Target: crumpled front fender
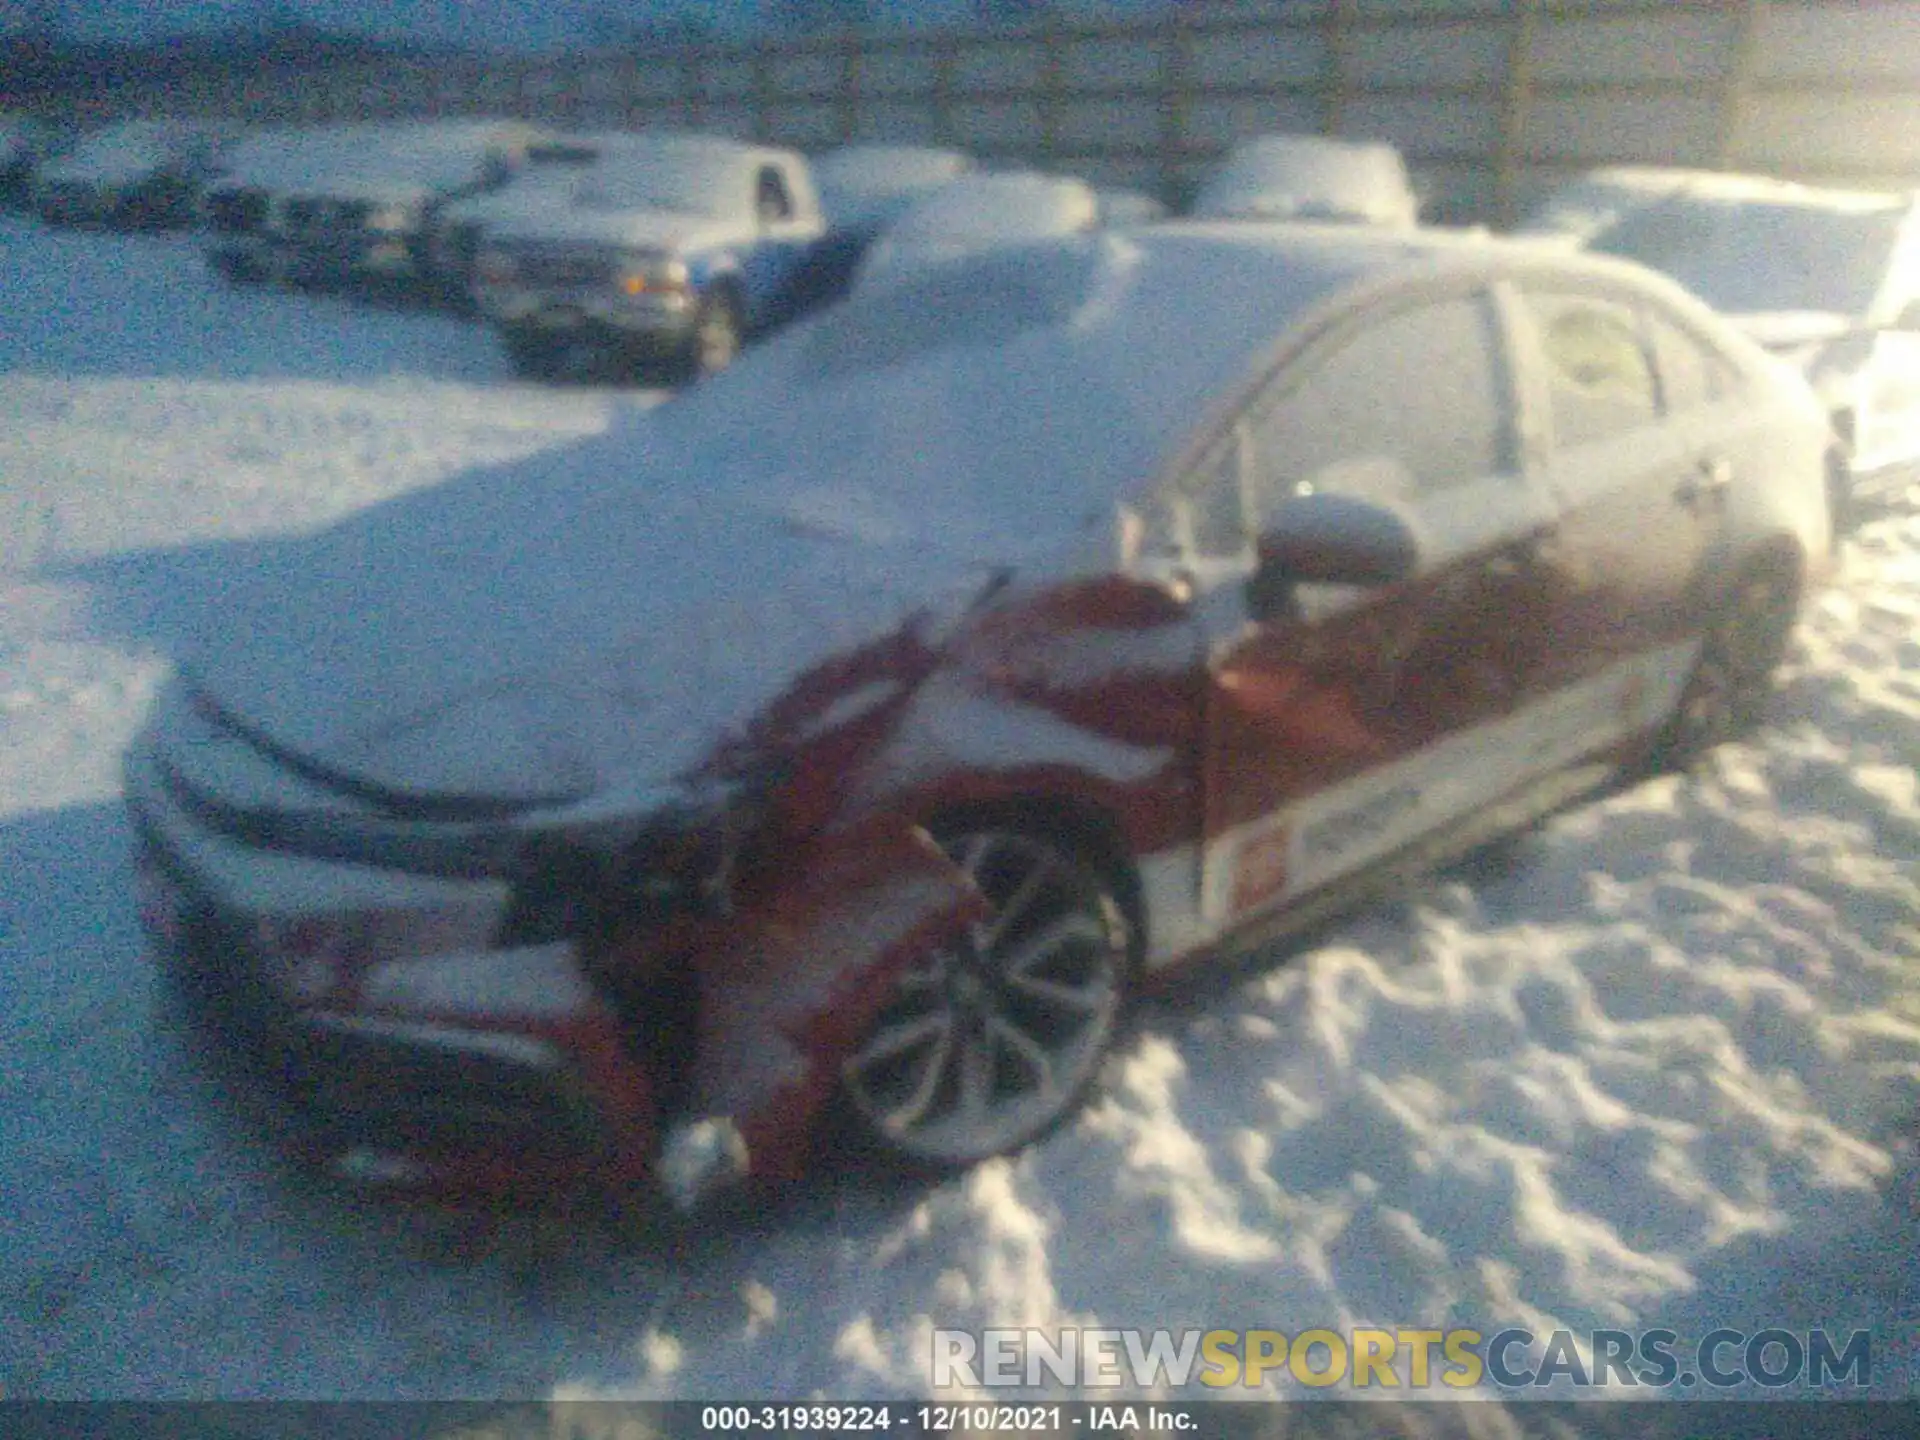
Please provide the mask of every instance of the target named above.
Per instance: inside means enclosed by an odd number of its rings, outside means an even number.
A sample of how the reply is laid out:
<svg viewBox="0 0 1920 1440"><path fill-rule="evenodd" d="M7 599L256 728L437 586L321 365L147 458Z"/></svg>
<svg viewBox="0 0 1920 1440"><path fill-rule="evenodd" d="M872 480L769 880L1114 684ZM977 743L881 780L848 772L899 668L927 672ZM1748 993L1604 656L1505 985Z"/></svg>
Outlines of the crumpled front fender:
<svg viewBox="0 0 1920 1440"><path fill-rule="evenodd" d="M700 1011L690 1109L695 1116L731 1119L748 1148L750 1175L771 1179L796 1179L805 1165L815 1123L836 1089L844 1062L875 1024L905 966L947 943L988 909L975 884L922 829L896 816L880 815L812 840L771 894L739 916L732 943L703 950L696 958Z"/></svg>

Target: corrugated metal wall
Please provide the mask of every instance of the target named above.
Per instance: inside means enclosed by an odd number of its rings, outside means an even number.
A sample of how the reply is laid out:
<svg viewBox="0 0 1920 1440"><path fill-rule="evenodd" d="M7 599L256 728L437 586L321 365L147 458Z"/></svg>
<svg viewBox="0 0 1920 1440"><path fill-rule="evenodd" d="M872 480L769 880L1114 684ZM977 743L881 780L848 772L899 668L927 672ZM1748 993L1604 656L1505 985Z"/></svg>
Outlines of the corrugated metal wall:
<svg viewBox="0 0 1920 1440"><path fill-rule="evenodd" d="M1189 4L1151 18L1099 24L1059 21L1033 31L888 33L637 56L383 64L293 77L227 77L190 92L75 97L90 114L191 112L285 122L405 115L508 113L594 127L691 126L816 148L853 137L933 141L1176 195L1236 137L1281 129L1387 139L1404 148L1443 218L1501 220L1566 171L1613 160L1747 168L1824 182L1920 185L1920 0L1833 4L1732 0L1308 0L1282 4Z"/></svg>

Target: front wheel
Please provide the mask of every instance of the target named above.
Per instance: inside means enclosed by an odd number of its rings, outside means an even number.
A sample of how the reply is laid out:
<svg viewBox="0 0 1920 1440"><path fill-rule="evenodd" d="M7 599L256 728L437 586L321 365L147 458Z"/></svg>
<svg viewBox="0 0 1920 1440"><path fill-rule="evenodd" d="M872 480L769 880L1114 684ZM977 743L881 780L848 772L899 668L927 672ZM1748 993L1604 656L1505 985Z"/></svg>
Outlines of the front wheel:
<svg viewBox="0 0 1920 1440"><path fill-rule="evenodd" d="M1750 733L1761 724L1771 695L1774 675L1785 655L1798 614L1800 591L1799 578L1781 566L1765 566L1747 571L1715 610L1703 636L1701 652L1680 701L1656 748L1659 768L1676 769L1692 765L1717 746Z"/></svg>
<svg viewBox="0 0 1920 1440"><path fill-rule="evenodd" d="M701 304L688 347L685 368L688 381L696 381L717 374L732 364L742 349L743 324L738 307L731 297L723 292L709 296Z"/></svg>
<svg viewBox="0 0 1920 1440"><path fill-rule="evenodd" d="M921 1168L960 1169L1035 1141L1074 1112L1096 1075L1115 1035L1132 975L1131 927L1106 877L1056 840L1008 829L980 825L942 836L941 844L981 890L992 914L902 976L895 997L842 1070L845 1107L863 1137L894 1160Z"/></svg>

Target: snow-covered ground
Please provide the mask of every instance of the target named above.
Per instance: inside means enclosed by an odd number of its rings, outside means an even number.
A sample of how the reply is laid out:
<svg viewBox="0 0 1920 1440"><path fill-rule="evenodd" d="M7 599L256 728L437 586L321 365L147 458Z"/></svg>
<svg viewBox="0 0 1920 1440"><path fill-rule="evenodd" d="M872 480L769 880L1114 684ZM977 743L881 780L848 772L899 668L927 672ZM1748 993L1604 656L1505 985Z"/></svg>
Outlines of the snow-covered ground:
<svg viewBox="0 0 1920 1440"><path fill-rule="evenodd" d="M1875 520L1849 545L1842 576L1812 605L1766 733L1691 780L1661 780L1565 818L1529 842L1512 874L1436 880L1408 902L1352 918L1291 958L1146 1010L1102 1100L1044 1147L934 1188L833 1179L716 1247L670 1261L615 1233L524 1219L452 1233L286 1184L214 1099L159 1003L133 920L116 762L164 665L170 608L214 598L271 536L316 526L380 497L595 434L646 397L513 386L483 332L455 322L217 287L185 241L55 236L7 222L0 227L0 1224L0 1385L9 1396L533 1399L555 1395L806 1398L925 1394L932 1325L1503 1328L1874 1328L1877 1390L1907 1393L1904 1341L1920 1297L1908 1145L1920 1097L1920 518Z"/></svg>

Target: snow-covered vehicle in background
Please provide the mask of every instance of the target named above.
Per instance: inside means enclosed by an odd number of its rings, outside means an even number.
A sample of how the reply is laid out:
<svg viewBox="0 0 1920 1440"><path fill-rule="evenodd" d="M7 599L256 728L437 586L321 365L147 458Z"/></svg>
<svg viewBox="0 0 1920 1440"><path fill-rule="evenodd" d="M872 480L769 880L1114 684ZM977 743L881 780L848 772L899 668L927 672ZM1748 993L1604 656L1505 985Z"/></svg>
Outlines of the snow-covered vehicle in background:
<svg viewBox="0 0 1920 1440"><path fill-rule="evenodd" d="M1627 165L1597 167L1555 188L1529 208L1514 229L1514 234L1548 243L1582 246L1598 233L1614 225L1628 215L1686 189L1691 184L1722 178L1720 172L1679 167Z"/></svg>
<svg viewBox="0 0 1920 1440"><path fill-rule="evenodd" d="M15 114L0 114L0 204L14 204L31 196L33 176L37 168L58 153L62 139L62 131L49 122L34 116Z"/></svg>
<svg viewBox="0 0 1920 1440"><path fill-rule="evenodd" d="M812 170L827 229L797 269L780 304L788 320L844 299L870 246L915 203L979 169L976 159L962 152L940 147L862 143L840 147L814 160Z"/></svg>
<svg viewBox="0 0 1920 1440"><path fill-rule="evenodd" d="M857 271L856 285L862 289L894 284L925 269L1008 245L1094 230L1101 225L1101 199L1093 187L1080 179L1023 171L973 173L955 181L911 206L870 246Z"/></svg>
<svg viewBox="0 0 1920 1440"><path fill-rule="evenodd" d="M1920 198L1913 194L1822 189L1763 177L1729 174L1697 174L1662 197L1629 209L1591 234L1587 247L1662 270L1708 302L1754 339L1803 372L1827 406L1836 439L1831 486L1836 527L1849 523L1856 500L1887 498L1920 478Z"/></svg>
<svg viewBox="0 0 1920 1440"><path fill-rule="evenodd" d="M1410 227L1418 223L1420 203L1402 154L1388 143L1308 135L1278 134L1249 139L1236 144L1200 186L1188 211L1193 217L1210 219L1325 222Z"/></svg>
<svg viewBox="0 0 1920 1440"><path fill-rule="evenodd" d="M277 197L268 217L268 235L278 252L278 275L295 283L325 285L358 284L410 285L428 278L427 245L433 214L445 205L502 188L525 167L528 150L548 133L519 121L458 120L399 123L366 127L366 145L325 172L303 177Z"/></svg>
<svg viewBox="0 0 1920 1440"><path fill-rule="evenodd" d="M572 188L567 205L501 219L490 226L476 263L474 295L481 312L496 329L517 373L540 379L693 378L726 368L748 340L778 324L794 271L826 230L807 162L798 152L710 136L659 134L594 171Z"/></svg>
<svg viewBox="0 0 1920 1440"><path fill-rule="evenodd" d="M728 1182L797 1179L823 1133L915 1166L958 1167L1022 1146L1068 1117L1094 1082L1131 994L1225 948L1311 923L1649 766L1690 759L1758 719L1801 601L1827 566L1826 416L1806 384L1676 285L1639 266L1534 245L1376 227L1171 223L990 249L851 296L670 405L623 414L606 434L373 506L231 578L126 759L144 925L185 989L286 1102L288 1146L338 1176L441 1194L600 1183L693 1206Z"/></svg>
<svg viewBox="0 0 1920 1440"><path fill-rule="evenodd" d="M224 151L235 141L234 128L198 121L141 119L114 124L81 137L68 151L40 166L32 181L32 205L42 219L52 224L98 224L134 228L171 228L194 223L205 185L218 173Z"/></svg>
<svg viewBox="0 0 1920 1440"><path fill-rule="evenodd" d="M502 221L530 217L536 220L571 204L571 195L582 179L602 165L618 166L618 155L634 146L647 143L645 136L631 132L572 133L541 139L527 146L523 166L504 187L443 206L429 218L426 247L427 277L444 298L471 304L476 262L489 225Z"/></svg>
<svg viewBox="0 0 1920 1440"><path fill-rule="evenodd" d="M275 127L250 131L226 156L220 177L207 186L200 205L202 227L207 234L206 257L209 268L231 282L272 280L281 268L282 254L271 223L281 198L364 157L376 142L376 126L362 124L337 124L306 127Z"/></svg>

